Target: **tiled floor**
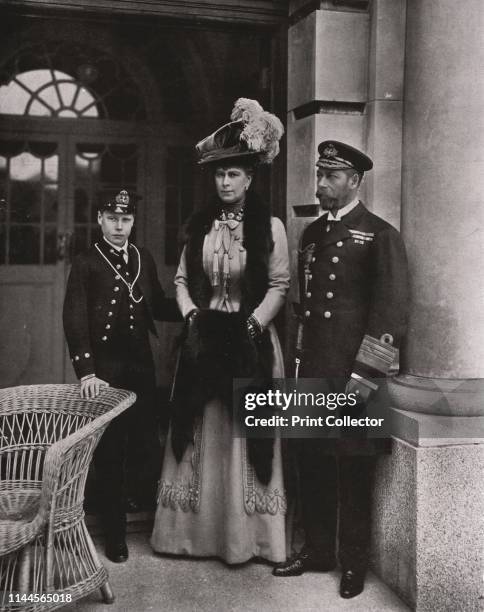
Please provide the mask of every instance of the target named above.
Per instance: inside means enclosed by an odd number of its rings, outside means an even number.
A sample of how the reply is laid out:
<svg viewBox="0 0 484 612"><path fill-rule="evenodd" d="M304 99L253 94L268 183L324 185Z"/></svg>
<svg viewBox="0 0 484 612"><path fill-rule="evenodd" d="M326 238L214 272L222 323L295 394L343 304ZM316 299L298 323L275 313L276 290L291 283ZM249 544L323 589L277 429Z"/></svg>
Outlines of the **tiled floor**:
<svg viewBox="0 0 484 612"><path fill-rule="evenodd" d="M174 612L273 612L349 611L354 612L408 612L409 608L389 589L373 575L368 576L364 592L353 600L343 600L338 596L339 575L336 571L327 574L309 573L303 576L283 579L273 577L269 566L257 563L249 563L232 568L217 560L178 559L155 555L151 550L146 533L133 533L128 536L130 558L125 564L113 564L100 555L110 574L110 581L116 597L115 603L109 607L103 604L98 590L68 609L77 612L143 612L147 611ZM103 550L97 541L98 549Z"/></svg>

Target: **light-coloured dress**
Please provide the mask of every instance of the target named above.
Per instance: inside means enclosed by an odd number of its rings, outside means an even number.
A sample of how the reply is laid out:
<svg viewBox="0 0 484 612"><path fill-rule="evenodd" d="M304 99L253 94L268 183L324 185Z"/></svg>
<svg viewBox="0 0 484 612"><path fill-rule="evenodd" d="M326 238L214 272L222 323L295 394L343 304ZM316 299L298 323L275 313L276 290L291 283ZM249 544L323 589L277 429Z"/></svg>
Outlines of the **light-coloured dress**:
<svg viewBox="0 0 484 612"><path fill-rule="evenodd" d="M151 543L156 552L197 556L217 556L229 563L241 563L257 556L276 563L286 559L285 534L286 500L284 490L280 440L275 439L272 478L267 487L261 484L248 460L246 438L234 435L234 424L227 409L216 399L206 405L203 416L195 427L194 443L189 445L180 464L174 458L169 437L167 444L158 493L158 503ZM242 245L243 220L234 229L215 221L205 238L203 248L203 263L205 271L214 285L214 271L220 270L220 283L216 279L210 304L211 309L238 311L241 298L240 279L245 267L246 253ZM281 347L272 321L284 302L289 285L289 267L286 235L282 222L277 218L272 218L271 223L274 248L270 256L268 269L269 279L268 289L265 297L254 313L263 328L269 328L274 350L273 378L282 378L284 374ZM188 293L185 250L182 254L175 280L178 304L184 316L196 306ZM229 273L230 282L224 285L222 278L224 271Z"/></svg>

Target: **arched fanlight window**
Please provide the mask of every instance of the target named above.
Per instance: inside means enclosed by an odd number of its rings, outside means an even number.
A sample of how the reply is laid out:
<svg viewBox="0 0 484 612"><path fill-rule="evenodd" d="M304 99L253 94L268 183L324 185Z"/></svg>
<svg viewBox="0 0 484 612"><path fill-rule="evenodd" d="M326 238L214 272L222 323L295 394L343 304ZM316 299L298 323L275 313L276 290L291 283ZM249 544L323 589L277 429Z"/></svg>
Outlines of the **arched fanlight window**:
<svg viewBox="0 0 484 612"><path fill-rule="evenodd" d="M106 115L102 100L98 99L85 87L68 74L58 71L40 69L25 72L15 76L8 85L0 87L0 113L20 115L71 117L99 117L98 107L102 108Z"/></svg>
<svg viewBox="0 0 484 612"><path fill-rule="evenodd" d="M117 59L106 52L63 42L58 44L37 43L22 48L0 70L0 114L25 115L43 117L61 117L104 118L120 120L141 120L147 118L142 96L136 83Z"/></svg>

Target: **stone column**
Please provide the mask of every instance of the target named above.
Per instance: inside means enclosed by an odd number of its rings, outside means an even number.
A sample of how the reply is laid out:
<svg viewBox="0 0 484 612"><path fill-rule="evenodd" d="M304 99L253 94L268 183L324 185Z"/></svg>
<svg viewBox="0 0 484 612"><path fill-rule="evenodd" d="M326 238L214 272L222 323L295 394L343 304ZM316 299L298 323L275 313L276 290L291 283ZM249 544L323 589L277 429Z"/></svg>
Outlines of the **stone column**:
<svg viewBox="0 0 484 612"><path fill-rule="evenodd" d="M368 72L368 100L366 108L367 126L367 152L374 162L374 169L365 176L366 187L366 201L371 210L396 227L400 228L402 149L403 79L404 71L405 19L406 0L372 0L370 7L370 42Z"/></svg>
<svg viewBox="0 0 484 612"><path fill-rule="evenodd" d="M402 232L408 252L412 292L408 336L402 355L402 372L391 387L397 431L393 455L380 465L375 504L375 561L378 574L419 611L482 610L483 533L484 529L484 276L484 139L483 124L484 6L481 0L438 0L430 2L407 0L402 167Z"/></svg>

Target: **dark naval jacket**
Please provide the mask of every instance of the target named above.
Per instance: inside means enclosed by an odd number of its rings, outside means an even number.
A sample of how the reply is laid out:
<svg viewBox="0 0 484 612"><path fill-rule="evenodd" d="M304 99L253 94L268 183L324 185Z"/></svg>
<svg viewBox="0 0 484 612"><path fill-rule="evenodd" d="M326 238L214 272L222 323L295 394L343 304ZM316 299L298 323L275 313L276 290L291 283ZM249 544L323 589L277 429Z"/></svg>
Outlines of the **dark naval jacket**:
<svg viewBox="0 0 484 612"><path fill-rule="evenodd" d="M326 214L307 227L303 234L299 265L301 308L300 313L303 327L300 377L326 379L331 390L343 391L352 374L366 379L380 387L380 383L390 368L406 329L408 300L407 265L405 249L399 232L388 223L368 210L361 202L339 220L328 223ZM388 440L349 440L347 436L357 435L350 429L339 442L326 440L327 450L353 454L369 454L389 450ZM381 407L385 405L383 384L377 396ZM340 417L346 412L342 408Z"/></svg>
<svg viewBox="0 0 484 612"><path fill-rule="evenodd" d="M307 227L303 234L299 273L302 314L304 323L302 368L301 375L308 377L335 377L347 379L359 366L355 361L365 335L378 340L386 334L391 336L393 346L398 347L406 328L408 300L407 267L405 249L399 232L388 223L368 210L361 202L338 221L330 223L330 230L326 232L328 224L326 214ZM307 260L306 276L304 269L304 256Z"/></svg>
<svg viewBox="0 0 484 612"><path fill-rule="evenodd" d="M131 242L128 246L128 265L122 256L102 238L91 248L74 259L67 285L63 313L64 328L71 359L78 379L92 373L112 384L123 384L118 378L120 371L120 355L124 355L124 359L143 362L152 368L152 359L148 333L157 334L153 320L177 321L182 319L175 300L166 297L158 279L154 260L147 249L135 247ZM126 283L133 284L132 298Z"/></svg>

